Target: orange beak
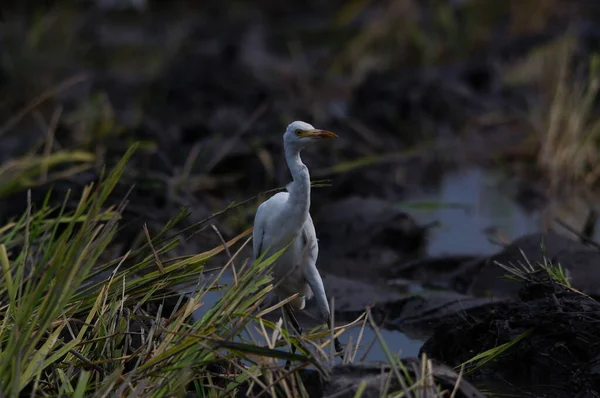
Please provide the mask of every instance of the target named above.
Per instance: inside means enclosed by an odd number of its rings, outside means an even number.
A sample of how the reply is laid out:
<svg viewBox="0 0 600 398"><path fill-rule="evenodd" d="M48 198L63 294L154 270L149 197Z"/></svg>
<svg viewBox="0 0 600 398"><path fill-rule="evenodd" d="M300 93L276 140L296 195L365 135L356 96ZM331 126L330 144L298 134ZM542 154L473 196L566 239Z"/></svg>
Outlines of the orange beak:
<svg viewBox="0 0 600 398"><path fill-rule="evenodd" d="M324 130L314 129L313 130L309 130L303 131L300 136L300 137L305 138L311 138L326 139L337 138L338 136L332 132Z"/></svg>

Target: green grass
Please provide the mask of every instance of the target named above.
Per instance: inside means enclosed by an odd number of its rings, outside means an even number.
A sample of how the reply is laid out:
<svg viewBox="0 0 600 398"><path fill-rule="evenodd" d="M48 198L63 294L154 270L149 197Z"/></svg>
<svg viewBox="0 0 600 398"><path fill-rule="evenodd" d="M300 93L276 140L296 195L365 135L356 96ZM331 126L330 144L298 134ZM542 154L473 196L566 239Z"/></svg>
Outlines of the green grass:
<svg viewBox="0 0 600 398"><path fill-rule="evenodd" d="M520 249L524 261L517 261L517 263L512 263L504 264L497 261L494 263L506 271L505 277L521 282L526 281L532 281L535 276L541 273L546 273L552 282L562 286L573 291L570 281L561 264L552 262L547 256L547 252L545 243L542 239L540 246L540 251L543 257L543 262L538 262L536 265L532 264L523 251Z"/></svg>
<svg viewBox="0 0 600 398"><path fill-rule="evenodd" d="M42 394L69 394L75 391L98 391L111 385L131 392L147 384L154 394L182 391L193 378L192 368L201 369L218 359L222 341L231 343L251 318L252 309L269 290L270 278L261 274L274 259L268 259L248 269L205 316L193 323L189 322L190 314L202 304L203 297L214 288L216 281L197 290L177 312L162 323L148 317L141 307L151 301L157 302L171 294L167 289L196 282L207 260L221 251L222 247L181 259L162 259L160 268L156 260L176 245L173 239L162 242L158 240L148 249L106 262L100 259L114 239L123 207L103 209L103 205L122 174L129 153L97 187L87 187L83 192L78 206L71 215L63 209L50 209L46 202L36 211L31 204L22 218L2 229L0 240L0 262L3 270L0 286L0 353L1 390L9 397L32 388ZM131 339L130 329L137 322L146 341L131 354L126 347ZM232 247L247 235L247 231L228 243ZM124 372L125 364L134 365L134 370ZM311 360L298 354L296 360ZM58 216L49 217L53 210L58 210ZM107 277L100 277L101 272L107 273Z"/></svg>

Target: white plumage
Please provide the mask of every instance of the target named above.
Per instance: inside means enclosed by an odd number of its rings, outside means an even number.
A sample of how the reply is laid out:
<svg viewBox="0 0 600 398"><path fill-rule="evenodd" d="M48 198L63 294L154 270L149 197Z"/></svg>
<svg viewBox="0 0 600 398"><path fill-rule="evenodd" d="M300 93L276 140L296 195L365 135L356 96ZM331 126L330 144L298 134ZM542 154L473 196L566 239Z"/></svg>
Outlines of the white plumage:
<svg viewBox="0 0 600 398"><path fill-rule="evenodd" d="M304 309L307 300L314 296L321 314L329 323L330 311L322 281L316 266L318 254L318 246L315 228L309 213L310 207L310 177L308 169L301 161L300 151L311 143L338 137L330 132L316 129L308 123L296 121L288 126L283 136L284 147L286 159L293 181L287 185L287 192L278 193L261 204L257 210L254 221L253 240L254 258L256 259L266 251L268 257L291 243L290 247L275 261L273 270L276 286L275 292L280 300L299 292L299 297L290 302L292 309Z"/></svg>

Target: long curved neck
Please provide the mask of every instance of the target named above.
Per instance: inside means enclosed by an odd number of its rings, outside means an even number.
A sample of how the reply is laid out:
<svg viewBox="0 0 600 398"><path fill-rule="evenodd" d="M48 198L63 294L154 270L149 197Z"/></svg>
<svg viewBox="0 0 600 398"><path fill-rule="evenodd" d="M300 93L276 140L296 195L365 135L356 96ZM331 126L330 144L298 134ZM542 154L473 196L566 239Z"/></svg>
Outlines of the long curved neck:
<svg viewBox="0 0 600 398"><path fill-rule="evenodd" d="M310 177L308 169L301 160L300 155L300 150L291 146L285 146L285 150L286 160L293 179L293 181L286 186L289 193L288 204L294 211L295 215L302 217L302 225L308 215L310 204Z"/></svg>

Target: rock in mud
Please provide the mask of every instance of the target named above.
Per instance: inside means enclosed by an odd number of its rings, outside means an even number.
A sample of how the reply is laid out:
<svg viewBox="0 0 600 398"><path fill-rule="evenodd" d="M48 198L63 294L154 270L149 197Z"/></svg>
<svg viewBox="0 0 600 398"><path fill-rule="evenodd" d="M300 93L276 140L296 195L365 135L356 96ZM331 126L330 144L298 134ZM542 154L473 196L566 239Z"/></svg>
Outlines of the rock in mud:
<svg viewBox="0 0 600 398"><path fill-rule="evenodd" d="M600 397L600 303L589 296L555 283L544 270L528 275L528 280L521 283L520 300L488 306L485 311L476 310L466 310L440 324L433 335L421 348L427 355L448 365L454 367L485 351L522 338L499 357L476 369L468 377L469 381L477 378L478 383L489 384L494 392L517 393L532 396L559 397Z"/></svg>
<svg viewBox="0 0 600 398"><path fill-rule="evenodd" d="M313 217L317 229L320 248L319 259L319 268L337 275L368 282L382 281L382 272L397 263L409 259L422 251L424 247L427 229L418 225L410 216L386 200L354 196L323 206Z"/></svg>
<svg viewBox="0 0 600 398"><path fill-rule="evenodd" d="M412 295L393 302L388 302L373 311L384 328L394 330L398 330L415 339L424 339L429 337L437 326L449 319L453 319L465 311L474 310L483 312L508 302L507 300L492 298L478 298L451 292L441 292L422 295Z"/></svg>
<svg viewBox="0 0 600 398"><path fill-rule="evenodd" d="M536 269L540 269L540 264L544 264L544 257L554 265L560 264L563 268L573 287L591 295L600 295L600 250L561 235L551 232L526 235L514 241L500 252L489 257L484 261L469 290L473 294L477 296L488 296L516 298L522 286L519 282L505 276L509 273L497 264L510 265L530 265ZM542 244L545 247L545 256L542 249Z"/></svg>
<svg viewBox="0 0 600 398"><path fill-rule="evenodd" d="M478 270L481 266L481 262L486 260L486 256L464 255L444 255L440 256L422 258L407 262L391 269L387 273L390 277L388 281L388 285L397 285L398 282L402 283L406 279L416 281L424 287L437 289L452 290L462 294L466 294L473 280L473 270Z"/></svg>

